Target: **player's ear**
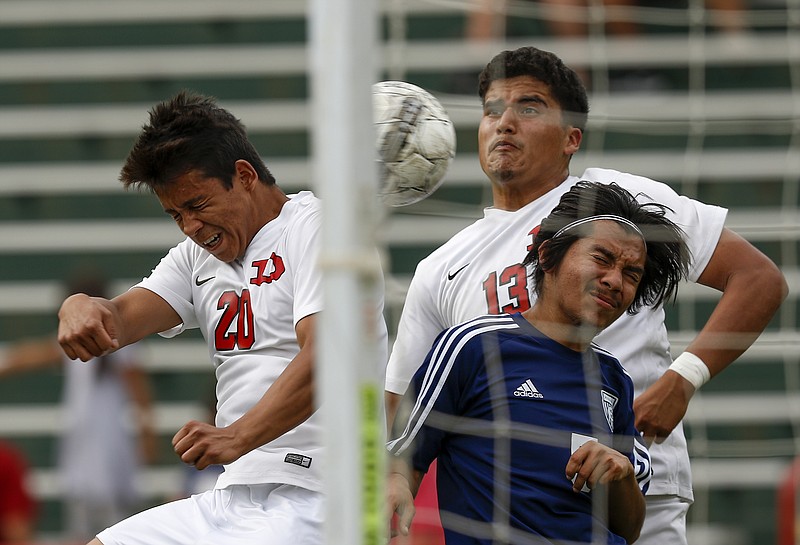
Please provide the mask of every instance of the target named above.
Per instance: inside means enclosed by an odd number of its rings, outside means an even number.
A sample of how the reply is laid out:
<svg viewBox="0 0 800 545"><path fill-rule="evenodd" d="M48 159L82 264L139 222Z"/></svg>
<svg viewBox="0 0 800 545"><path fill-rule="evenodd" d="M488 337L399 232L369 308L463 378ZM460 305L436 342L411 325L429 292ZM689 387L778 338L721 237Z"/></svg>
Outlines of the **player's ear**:
<svg viewBox="0 0 800 545"><path fill-rule="evenodd" d="M255 186L258 182L258 174L250 163L246 160L240 159L235 162L235 176L244 186L248 190Z"/></svg>
<svg viewBox="0 0 800 545"><path fill-rule="evenodd" d="M575 126L568 126L566 132L565 149L564 150L565 154L571 156L578 152L582 141L583 131Z"/></svg>
<svg viewBox="0 0 800 545"><path fill-rule="evenodd" d="M536 265L546 272L552 269L552 265L549 261L549 252L550 240L548 239L539 245L537 250L538 256L538 265Z"/></svg>

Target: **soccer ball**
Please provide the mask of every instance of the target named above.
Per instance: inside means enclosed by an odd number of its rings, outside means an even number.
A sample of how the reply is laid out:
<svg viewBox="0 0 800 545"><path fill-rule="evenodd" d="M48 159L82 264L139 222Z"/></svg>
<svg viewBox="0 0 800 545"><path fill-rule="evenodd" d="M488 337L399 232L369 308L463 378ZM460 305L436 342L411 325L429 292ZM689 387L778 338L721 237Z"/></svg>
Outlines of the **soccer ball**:
<svg viewBox="0 0 800 545"><path fill-rule="evenodd" d="M456 140L454 127L446 112L436 98L427 91L415 85L401 81L384 81L374 84L372 88L374 121L377 132L377 148L379 160L380 180L379 196L384 203L394 207L407 205L420 201L430 195L441 185L445 174L455 154Z"/></svg>

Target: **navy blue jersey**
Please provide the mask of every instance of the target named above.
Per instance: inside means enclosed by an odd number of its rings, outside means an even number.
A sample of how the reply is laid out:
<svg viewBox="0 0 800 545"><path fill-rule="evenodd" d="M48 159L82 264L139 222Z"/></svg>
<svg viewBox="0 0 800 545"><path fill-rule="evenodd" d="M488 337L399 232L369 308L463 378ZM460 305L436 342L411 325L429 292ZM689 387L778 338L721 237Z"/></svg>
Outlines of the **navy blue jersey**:
<svg viewBox="0 0 800 545"><path fill-rule="evenodd" d="M520 315L481 316L443 332L436 340L423 365L415 375L409 393L414 404L403 432L388 445L392 455L410 455L413 468L425 473L433 460L438 458L438 481L439 505L448 545L493 543L488 522L509 526L508 543L597 542L624 544L626 540L608 530L603 520L592 515L592 492L576 493L564 472L576 438L590 436L630 457L640 485L645 492L651 473L649 456L634 427L632 382L614 357L595 346L581 354L547 338Z"/></svg>

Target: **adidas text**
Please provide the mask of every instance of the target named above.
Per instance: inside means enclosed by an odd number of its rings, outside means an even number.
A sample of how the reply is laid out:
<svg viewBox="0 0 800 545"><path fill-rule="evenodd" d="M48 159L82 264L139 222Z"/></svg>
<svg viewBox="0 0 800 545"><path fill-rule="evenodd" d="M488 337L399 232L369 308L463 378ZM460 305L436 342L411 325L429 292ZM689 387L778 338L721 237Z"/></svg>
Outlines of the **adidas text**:
<svg viewBox="0 0 800 545"><path fill-rule="evenodd" d="M515 390L514 392L514 396L519 397L544 398L542 394L537 392L525 391Z"/></svg>
<svg viewBox="0 0 800 545"><path fill-rule="evenodd" d="M537 398L541 399L544 397L537 389L533 383L529 378L519 386L514 392L514 397L522 397Z"/></svg>

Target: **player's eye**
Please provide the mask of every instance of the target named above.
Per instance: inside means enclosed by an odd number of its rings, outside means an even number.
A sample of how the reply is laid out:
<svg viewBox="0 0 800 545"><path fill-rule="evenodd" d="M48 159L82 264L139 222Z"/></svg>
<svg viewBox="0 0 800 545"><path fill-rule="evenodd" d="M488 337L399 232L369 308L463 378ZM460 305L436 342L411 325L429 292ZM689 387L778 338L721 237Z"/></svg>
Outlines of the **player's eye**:
<svg viewBox="0 0 800 545"><path fill-rule="evenodd" d="M483 109L484 116L491 116L495 117L497 116L501 116L505 108L502 104L490 103L484 104L484 111Z"/></svg>
<svg viewBox="0 0 800 545"><path fill-rule="evenodd" d="M624 273L627 278L631 281L635 283L639 283L641 280L642 274L636 271L626 270Z"/></svg>

